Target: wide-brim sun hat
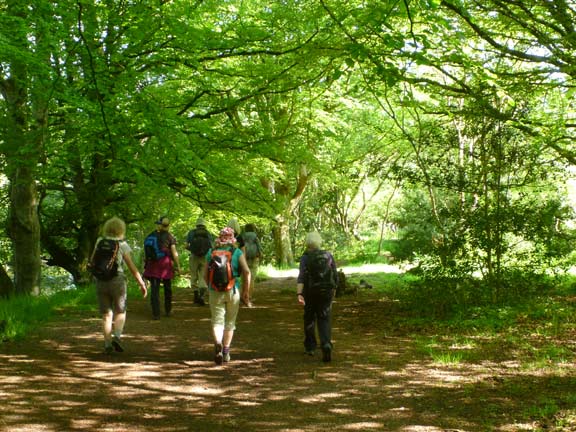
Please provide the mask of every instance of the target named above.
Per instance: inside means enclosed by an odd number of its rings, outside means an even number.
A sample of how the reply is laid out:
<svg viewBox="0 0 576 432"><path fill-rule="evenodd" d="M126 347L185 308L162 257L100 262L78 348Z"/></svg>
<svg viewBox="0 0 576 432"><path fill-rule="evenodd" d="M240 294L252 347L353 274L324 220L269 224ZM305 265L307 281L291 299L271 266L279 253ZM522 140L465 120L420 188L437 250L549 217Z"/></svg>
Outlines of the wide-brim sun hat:
<svg viewBox="0 0 576 432"><path fill-rule="evenodd" d="M234 235L234 231L233 229L229 227L225 227L220 231L219 236L216 240L216 244L219 245L233 245L236 243L236 239Z"/></svg>

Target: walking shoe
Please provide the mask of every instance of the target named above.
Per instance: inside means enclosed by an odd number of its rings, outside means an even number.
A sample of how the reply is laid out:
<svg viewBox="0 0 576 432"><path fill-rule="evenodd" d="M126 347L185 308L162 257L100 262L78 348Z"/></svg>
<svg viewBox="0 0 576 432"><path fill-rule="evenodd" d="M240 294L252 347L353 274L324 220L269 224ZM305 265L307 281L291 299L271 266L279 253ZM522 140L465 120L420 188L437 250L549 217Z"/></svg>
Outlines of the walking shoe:
<svg viewBox="0 0 576 432"><path fill-rule="evenodd" d="M223 362L230 362L231 357L230 356L230 352L224 352L223 355Z"/></svg>
<svg viewBox="0 0 576 432"><path fill-rule="evenodd" d="M315 352L315 350L313 349L307 349L305 352L306 355L310 356L314 356Z"/></svg>
<svg viewBox="0 0 576 432"><path fill-rule="evenodd" d="M326 345L322 347L322 354L323 352L322 361L325 362L331 362L331 355L332 349L331 345Z"/></svg>
<svg viewBox="0 0 576 432"><path fill-rule="evenodd" d="M117 352L124 352L124 348L122 346L120 342L120 338L117 336L113 336L112 339L112 345L113 349Z"/></svg>
<svg viewBox="0 0 576 432"><path fill-rule="evenodd" d="M104 350L104 354L109 355L113 353L114 351L113 347L111 345L109 346L105 346Z"/></svg>
<svg viewBox="0 0 576 432"><path fill-rule="evenodd" d="M221 365L223 361L223 354L222 350L223 350L222 344L215 344L215 355L214 360L217 365Z"/></svg>

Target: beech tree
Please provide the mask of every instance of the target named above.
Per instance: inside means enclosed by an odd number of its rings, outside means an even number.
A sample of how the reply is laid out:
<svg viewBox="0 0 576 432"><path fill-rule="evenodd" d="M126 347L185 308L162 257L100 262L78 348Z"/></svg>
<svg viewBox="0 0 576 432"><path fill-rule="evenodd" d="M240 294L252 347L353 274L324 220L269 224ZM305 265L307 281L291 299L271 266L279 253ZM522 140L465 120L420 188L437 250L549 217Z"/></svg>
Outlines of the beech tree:
<svg viewBox="0 0 576 432"><path fill-rule="evenodd" d="M87 281L86 264L102 221L116 213L130 223L147 222L158 216L158 209L183 198L199 212L223 212L256 216L272 225L277 263L289 266L293 261L294 228L307 229L315 223L302 223L302 214L320 214L354 234L369 201L351 211L361 183L384 187L389 180L396 186L404 174L425 184L433 216L438 214L438 189L464 185L480 172L484 172L484 192L493 187L495 162L514 170L517 159L498 159L514 150L505 137L521 140L535 167L553 153L571 165L574 160L571 96L573 75L572 6L563 1L436 1L397 2L324 0L271 2L253 1L154 2L68 1L25 6L11 0L0 5L0 79L1 161L10 186L10 214L7 225L13 244L16 293L39 293L42 252L48 264L66 268L77 282ZM484 158L481 163L459 156L470 139ZM460 203L479 190L458 189ZM355 106L371 112L371 119L350 112ZM482 125L487 129L472 131L472 124ZM447 231L436 216L437 230ZM2 292L13 291L9 284L2 286ZM306 200L310 192L321 200ZM309 210L321 201L325 207ZM320 183L323 190L309 190Z"/></svg>
<svg viewBox="0 0 576 432"><path fill-rule="evenodd" d="M8 230L14 249L14 289L17 294L40 293L40 225L38 215L38 193L37 189L38 167L41 162L42 149L45 144L46 136L50 83L50 65L49 49L50 41L45 37L48 29L42 8L33 8L16 1L9 1L1 8L3 18L0 23L6 38L3 42L3 56L0 66L0 91L3 99L1 152L5 160L5 171L10 183L10 206ZM10 292L11 286L2 289L3 292Z"/></svg>

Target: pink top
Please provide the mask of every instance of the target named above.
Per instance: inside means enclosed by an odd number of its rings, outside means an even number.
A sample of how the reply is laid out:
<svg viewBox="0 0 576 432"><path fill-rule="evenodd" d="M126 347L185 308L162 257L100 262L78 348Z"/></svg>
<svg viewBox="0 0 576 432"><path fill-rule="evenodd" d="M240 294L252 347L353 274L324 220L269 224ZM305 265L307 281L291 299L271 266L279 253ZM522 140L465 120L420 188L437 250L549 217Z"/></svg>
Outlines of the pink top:
<svg viewBox="0 0 576 432"><path fill-rule="evenodd" d="M145 265L145 269L143 275L145 278L174 279L174 273L172 260L170 256L166 256L154 261L147 261Z"/></svg>
<svg viewBox="0 0 576 432"><path fill-rule="evenodd" d="M168 255L154 261L146 261L143 275L145 278L172 279L174 278L174 273L173 262L171 256L171 246L176 244L176 241L174 237L171 233L164 231L159 234L160 248L168 254Z"/></svg>

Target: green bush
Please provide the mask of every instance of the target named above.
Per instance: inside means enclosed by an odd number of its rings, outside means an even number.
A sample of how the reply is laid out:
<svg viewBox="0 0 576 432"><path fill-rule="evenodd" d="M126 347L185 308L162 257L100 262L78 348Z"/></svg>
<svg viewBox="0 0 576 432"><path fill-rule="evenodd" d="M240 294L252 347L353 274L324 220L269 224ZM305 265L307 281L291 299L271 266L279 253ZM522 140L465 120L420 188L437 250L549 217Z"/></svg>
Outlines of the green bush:
<svg viewBox="0 0 576 432"><path fill-rule="evenodd" d="M36 296L14 296L8 299L4 299L0 301L0 340L6 341L16 339L23 337L31 330L51 319L56 311L61 314L68 310L75 309L90 309L94 307L96 299L93 290L87 289L81 290L63 290L52 294Z"/></svg>

